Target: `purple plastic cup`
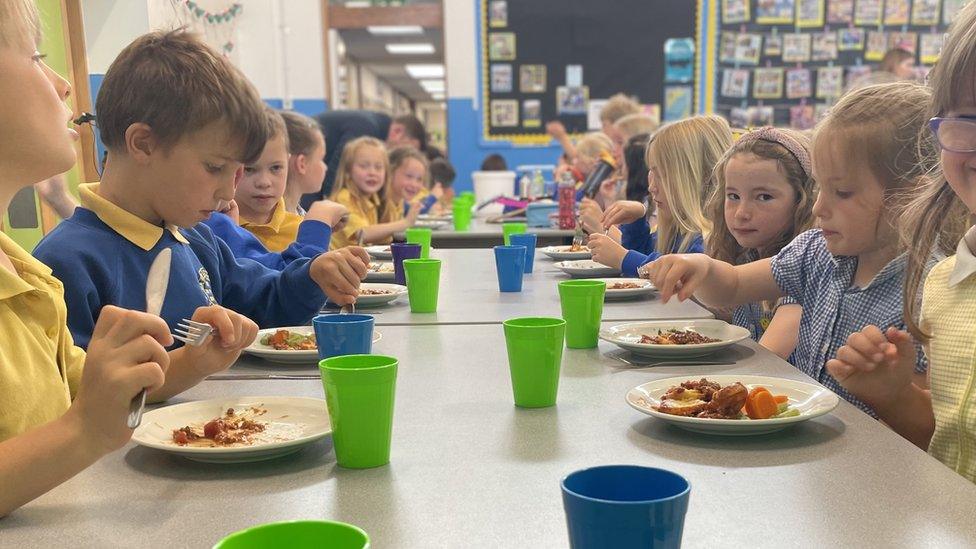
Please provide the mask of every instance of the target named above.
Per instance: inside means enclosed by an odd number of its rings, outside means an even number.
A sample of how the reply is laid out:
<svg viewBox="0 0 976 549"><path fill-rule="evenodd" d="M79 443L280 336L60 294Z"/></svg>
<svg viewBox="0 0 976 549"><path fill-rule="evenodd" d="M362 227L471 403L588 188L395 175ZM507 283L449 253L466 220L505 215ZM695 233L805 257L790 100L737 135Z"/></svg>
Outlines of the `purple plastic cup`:
<svg viewBox="0 0 976 549"><path fill-rule="evenodd" d="M393 243L391 249L394 266L396 284L406 286L405 272L403 266L404 259L417 259L421 257L422 245L418 244L400 243Z"/></svg>

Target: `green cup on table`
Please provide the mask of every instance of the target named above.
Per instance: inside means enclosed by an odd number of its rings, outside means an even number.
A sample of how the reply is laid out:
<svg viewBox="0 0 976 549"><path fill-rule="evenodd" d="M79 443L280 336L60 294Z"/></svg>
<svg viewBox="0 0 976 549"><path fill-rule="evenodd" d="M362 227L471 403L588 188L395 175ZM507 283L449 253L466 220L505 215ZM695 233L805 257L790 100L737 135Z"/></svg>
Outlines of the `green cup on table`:
<svg viewBox="0 0 976 549"><path fill-rule="evenodd" d="M424 227L412 227L405 230L406 242L412 244L420 244L422 247L421 254L421 258L429 258L432 234L432 229Z"/></svg>
<svg viewBox="0 0 976 549"><path fill-rule="evenodd" d="M436 259L405 259L403 263L411 311L415 313L431 313L437 310L441 261Z"/></svg>
<svg viewBox="0 0 976 549"><path fill-rule="evenodd" d="M527 228L527 224L523 222L505 222L502 227L503 237L505 246L510 245L510 236L513 234L522 234L526 232Z"/></svg>
<svg viewBox="0 0 976 549"><path fill-rule="evenodd" d="M515 405L521 407L534 408L554 406L556 401L566 325L564 320L556 318L537 318L529 317L511 319L503 322Z"/></svg>
<svg viewBox="0 0 976 549"><path fill-rule="evenodd" d="M230 534L215 545L213 549L269 549L275 547L287 547L295 549L307 549L327 547L331 549L368 549L370 545L369 536L358 527L341 522L318 520L297 520L263 524Z"/></svg>
<svg viewBox="0 0 976 549"><path fill-rule="evenodd" d="M562 315L566 322L566 345L570 348L583 349L597 347L606 287L606 282L595 280L571 280L558 283L558 288L560 299Z"/></svg>
<svg viewBox="0 0 976 549"><path fill-rule="evenodd" d="M321 360L319 365L333 432L332 437L338 465L347 468L370 468L384 465L389 462L392 430L395 388L398 362L394 357L375 355L342 355Z"/></svg>
<svg viewBox="0 0 976 549"><path fill-rule="evenodd" d="M455 201L452 210L454 229L459 232L468 231L472 217L471 205L464 201L459 202Z"/></svg>

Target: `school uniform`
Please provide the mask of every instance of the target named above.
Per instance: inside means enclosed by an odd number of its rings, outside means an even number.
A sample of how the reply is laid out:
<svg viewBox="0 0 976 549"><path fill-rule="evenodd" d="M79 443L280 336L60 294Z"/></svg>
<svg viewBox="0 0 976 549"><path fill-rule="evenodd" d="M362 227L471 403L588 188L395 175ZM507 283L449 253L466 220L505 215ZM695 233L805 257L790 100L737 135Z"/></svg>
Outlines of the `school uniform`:
<svg viewBox="0 0 976 549"><path fill-rule="evenodd" d="M621 245L628 250L622 262L621 271L624 276L634 277L638 276L638 268L659 258L662 254L656 251L657 230L653 232L646 217L642 217L634 222L618 225L621 232ZM704 242L701 235L695 235L686 249L680 250L684 235L676 235L667 253L704 253Z"/></svg>
<svg viewBox="0 0 976 549"><path fill-rule="evenodd" d="M64 283L68 311L67 323L76 344L86 349L101 308L108 304L135 310L146 310L145 290L149 268L159 252L168 247L172 252L171 272L161 315L172 331L183 318L189 319L198 307L219 304L250 318L263 328L305 324L314 316L325 302L325 295L309 274L310 259L297 259L278 272L251 260L235 258L232 250L203 223L189 229L156 226L126 211L98 195L98 184L79 185L82 206L44 238L34 252L35 257L50 266L54 275Z"/></svg>
<svg viewBox="0 0 976 549"><path fill-rule="evenodd" d="M402 218L394 203L390 202L381 214L382 200L377 193L366 197L347 188L336 193L334 201L343 205L349 210L349 217L345 226L339 231L333 231L331 242L331 249L336 249L351 245L357 245L357 234L366 227L397 220ZM383 244L392 242L392 235L370 243L373 244Z"/></svg>
<svg viewBox="0 0 976 549"><path fill-rule="evenodd" d="M227 244L236 258L245 258L253 260L271 269L280 270L296 259L312 258L328 250L332 231L328 224L313 220L306 220L299 224L296 240L279 253L270 251L265 246L254 234L240 226L226 214L215 213L202 223L207 225L216 236Z"/></svg>
<svg viewBox="0 0 976 549"><path fill-rule="evenodd" d="M282 197L277 203L270 219L267 223L254 223L241 218L240 226L254 234L269 251L276 252L282 252L291 244L297 240L300 226L305 219L296 213L288 212L285 207L284 199ZM330 229L328 237L318 242L323 249L328 247L329 238L331 238L331 230ZM318 232L321 233L321 227L318 227Z"/></svg>

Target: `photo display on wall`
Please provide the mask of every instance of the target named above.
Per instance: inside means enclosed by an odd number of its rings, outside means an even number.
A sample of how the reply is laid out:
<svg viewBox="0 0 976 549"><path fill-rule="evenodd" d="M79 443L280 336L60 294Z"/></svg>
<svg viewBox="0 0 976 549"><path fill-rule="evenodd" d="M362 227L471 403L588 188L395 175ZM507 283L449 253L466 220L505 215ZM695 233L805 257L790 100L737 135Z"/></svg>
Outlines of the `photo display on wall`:
<svg viewBox="0 0 976 549"><path fill-rule="evenodd" d="M716 111L729 119L733 125L751 127L766 123L808 130L848 90L868 81L887 51L893 48L902 48L914 55L916 78L921 82L937 60L948 24L968 0L721 0L719 32L716 41L718 65L715 98Z"/></svg>

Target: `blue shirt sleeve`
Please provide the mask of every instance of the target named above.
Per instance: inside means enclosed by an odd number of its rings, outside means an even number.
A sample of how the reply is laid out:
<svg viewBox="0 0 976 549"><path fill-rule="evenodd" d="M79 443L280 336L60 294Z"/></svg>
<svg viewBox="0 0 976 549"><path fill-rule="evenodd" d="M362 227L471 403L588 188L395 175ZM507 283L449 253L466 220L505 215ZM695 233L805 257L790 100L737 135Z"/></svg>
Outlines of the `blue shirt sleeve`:
<svg viewBox="0 0 976 549"><path fill-rule="evenodd" d="M812 286L807 283L814 275L815 266L819 264L830 255L825 246L820 229L814 229L801 234L783 248L776 256L771 259L771 268L773 276L780 289L785 295L794 298L802 307L804 300L804 288Z"/></svg>
<svg viewBox="0 0 976 549"><path fill-rule="evenodd" d="M656 233L652 233L646 216L642 218L630 223L619 225L621 232L621 245L626 249L636 251L646 255L654 252L656 243Z"/></svg>
<svg viewBox="0 0 976 549"><path fill-rule="evenodd" d="M435 196L431 195L427 195L422 202L422 208L420 213L425 214L429 212L429 211L438 200Z"/></svg>
<svg viewBox="0 0 976 549"><path fill-rule="evenodd" d="M203 223L210 228L214 235L227 244L235 257L251 259L271 269L280 270L295 260L313 257L326 251L331 237L331 228L323 222L312 220L305 220L299 226L297 240L280 253L270 251L249 231L239 226L227 215L215 213Z"/></svg>

